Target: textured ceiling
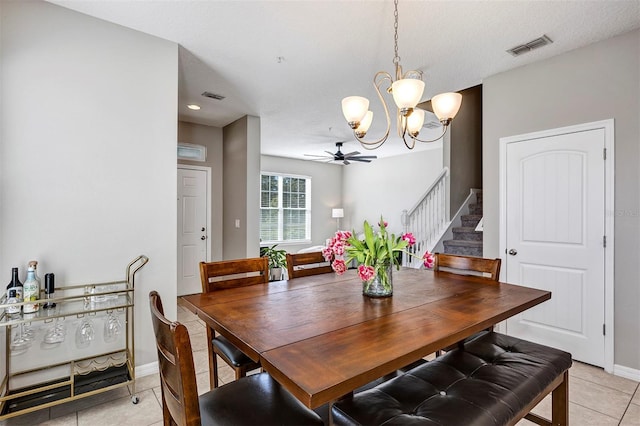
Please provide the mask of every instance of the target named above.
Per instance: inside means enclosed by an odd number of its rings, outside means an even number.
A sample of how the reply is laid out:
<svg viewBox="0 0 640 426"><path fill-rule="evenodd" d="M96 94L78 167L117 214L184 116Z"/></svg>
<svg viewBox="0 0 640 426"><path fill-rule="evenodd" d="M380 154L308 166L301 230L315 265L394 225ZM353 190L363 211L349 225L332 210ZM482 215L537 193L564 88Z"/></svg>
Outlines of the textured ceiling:
<svg viewBox="0 0 640 426"><path fill-rule="evenodd" d="M362 95L370 99L375 116L370 135L376 137L384 130L384 115L371 84L375 72L383 70L393 73L393 1L177 1L83 1L51 0L56 4L178 43L180 48L179 116L182 120L221 127L247 114L261 117L262 153L301 158L304 153L317 154L333 149L335 140L347 140L344 151L359 149L341 115L340 100L347 95ZM419 69L425 73L425 100L440 92L460 90L479 84L488 76L572 50L640 27L640 1L409 1L399 0L399 54L404 70ZM507 54L505 50L544 35L555 41L550 45L517 58ZM386 142L392 147L374 152L383 156L406 152L399 139L393 136ZM227 96L222 102L199 96L204 90ZM203 108L196 112L186 109L188 103L197 103Z"/></svg>

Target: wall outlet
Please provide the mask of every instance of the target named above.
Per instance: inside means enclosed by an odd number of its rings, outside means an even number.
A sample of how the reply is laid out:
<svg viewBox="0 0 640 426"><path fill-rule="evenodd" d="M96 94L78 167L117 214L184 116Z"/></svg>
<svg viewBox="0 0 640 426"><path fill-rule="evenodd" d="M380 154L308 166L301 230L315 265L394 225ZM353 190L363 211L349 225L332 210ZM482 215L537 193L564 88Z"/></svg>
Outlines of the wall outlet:
<svg viewBox="0 0 640 426"><path fill-rule="evenodd" d="M240 228L240 221L241 220L237 219L235 221L235 228Z"/></svg>

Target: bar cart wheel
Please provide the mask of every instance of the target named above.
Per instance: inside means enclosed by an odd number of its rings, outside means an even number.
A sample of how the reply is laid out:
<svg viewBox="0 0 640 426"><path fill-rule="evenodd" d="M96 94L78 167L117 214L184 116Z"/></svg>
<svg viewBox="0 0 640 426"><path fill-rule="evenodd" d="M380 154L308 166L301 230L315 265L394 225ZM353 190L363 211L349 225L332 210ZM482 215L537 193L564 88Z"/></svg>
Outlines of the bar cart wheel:
<svg viewBox="0 0 640 426"><path fill-rule="evenodd" d="M137 395L133 395L131 398L131 402L135 405L136 403L137 405L139 401L139 397Z"/></svg>

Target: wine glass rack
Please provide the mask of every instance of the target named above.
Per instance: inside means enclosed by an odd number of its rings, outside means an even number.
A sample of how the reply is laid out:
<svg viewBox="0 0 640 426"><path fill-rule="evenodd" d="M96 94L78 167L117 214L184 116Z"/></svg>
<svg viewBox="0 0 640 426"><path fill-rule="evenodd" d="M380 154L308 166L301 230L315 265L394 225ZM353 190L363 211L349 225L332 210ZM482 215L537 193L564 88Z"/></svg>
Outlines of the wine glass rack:
<svg viewBox="0 0 640 426"><path fill-rule="evenodd" d="M13 314L7 313L7 308L26 304L7 304L7 293L0 298L0 330L6 333L4 353L5 357L4 370L0 376L0 420L28 413L126 386L130 387L132 404L139 401L135 388L134 304L135 274L150 260L142 254L133 260L126 266L125 280L55 287L55 297L46 299L42 291L40 303L56 304L51 308L45 309L41 306L38 312ZM77 346L75 336L79 324L89 319L95 328L93 340L87 345ZM122 319L122 330L117 339L103 337L103 321L114 316ZM21 346L14 344L16 336L20 337ZM31 340L24 345L25 336Z"/></svg>

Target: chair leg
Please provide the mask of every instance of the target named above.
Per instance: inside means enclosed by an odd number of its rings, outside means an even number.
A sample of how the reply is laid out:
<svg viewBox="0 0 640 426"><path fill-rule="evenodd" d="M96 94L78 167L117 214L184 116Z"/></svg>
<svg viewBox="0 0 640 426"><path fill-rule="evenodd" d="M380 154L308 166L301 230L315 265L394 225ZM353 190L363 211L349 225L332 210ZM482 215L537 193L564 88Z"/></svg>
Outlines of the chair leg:
<svg viewBox="0 0 640 426"><path fill-rule="evenodd" d="M207 327L207 341L209 361L210 390L218 387L217 362L217 356L215 352L211 343L215 332L209 327Z"/></svg>
<svg viewBox="0 0 640 426"><path fill-rule="evenodd" d="M569 401L568 396L569 376L568 370L564 372L563 382L552 392L552 425L557 426L567 426L569 423Z"/></svg>

